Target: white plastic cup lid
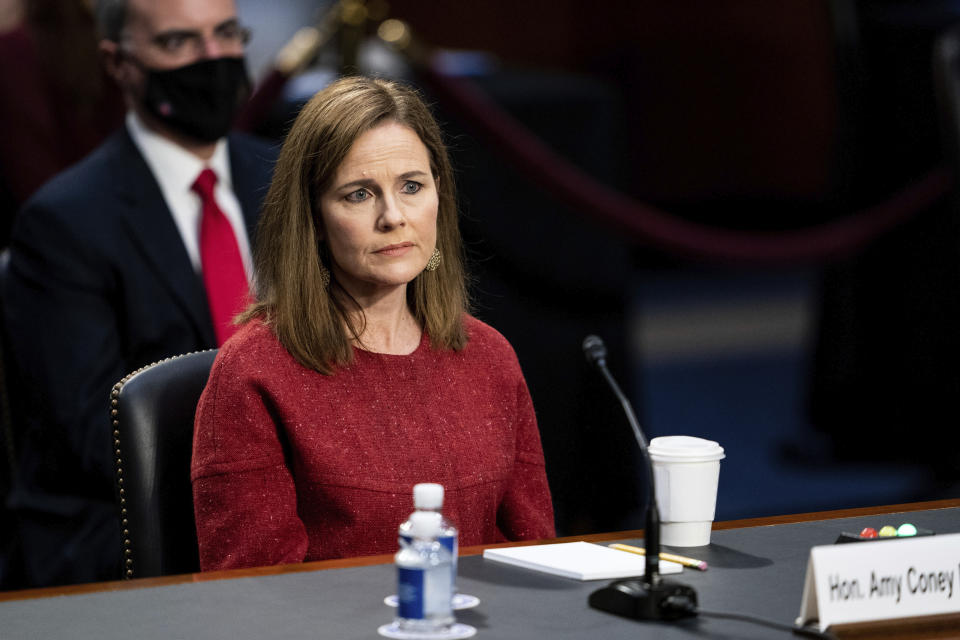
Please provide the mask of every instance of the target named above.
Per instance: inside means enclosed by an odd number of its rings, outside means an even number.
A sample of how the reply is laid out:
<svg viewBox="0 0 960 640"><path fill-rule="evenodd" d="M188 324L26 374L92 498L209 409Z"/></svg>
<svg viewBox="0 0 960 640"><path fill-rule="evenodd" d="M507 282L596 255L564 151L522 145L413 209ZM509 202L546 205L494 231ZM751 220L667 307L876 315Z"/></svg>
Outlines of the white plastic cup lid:
<svg viewBox="0 0 960 640"><path fill-rule="evenodd" d="M700 438L688 436L661 436L650 441L648 449L651 457L663 462L704 462L720 460L725 457L724 450L717 442Z"/></svg>
<svg viewBox="0 0 960 640"><path fill-rule="evenodd" d="M420 483L413 486L413 491L414 505L416 509L439 509L442 507L444 498L444 487L436 483Z"/></svg>

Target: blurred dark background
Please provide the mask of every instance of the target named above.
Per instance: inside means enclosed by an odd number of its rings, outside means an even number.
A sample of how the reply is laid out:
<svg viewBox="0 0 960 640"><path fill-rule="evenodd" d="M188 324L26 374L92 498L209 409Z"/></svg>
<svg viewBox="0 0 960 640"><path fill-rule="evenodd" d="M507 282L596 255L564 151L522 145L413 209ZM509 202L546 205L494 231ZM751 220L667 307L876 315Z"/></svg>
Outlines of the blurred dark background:
<svg viewBox="0 0 960 640"><path fill-rule="evenodd" d="M376 10L407 21L421 44L443 49L443 72L494 102L490 119L504 111L581 172L649 209L638 208L634 224L613 226L604 215L608 202L572 202L519 167L439 85L373 38L373 22L350 56L357 70L404 77L424 89L448 135L461 197L462 223L474 278L475 314L503 332L517 351L536 405L561 535L639 527L642 485L631 434L614 399L584 362L579 343L592 332L606 339L614 373L632 398L649 435L684 434L713 438L725 446L717 518L726 519L940 498L960 495L960 337L960 233L954 189L943 182L932 198L912 198L911 186L938 171L952 177L956 139L949 90L958 69L951 59L935 66L935 46L960 19L960 1L755 0L693 1L615 0L603 3L489 0L479 5L394 0ZM714 253L709 238L736 231L757 247L771 234L790 234L843 220L871 229L873 207L892 202L903 221L825 254L815 249L790 256ZM248 61L255 78L267 77L273 56L299 27L318 21L329 3L305 0L272 3L238 0L239 15L255 30ZM343 69L346 35L340 34L305 73L290 80L258 132L279 140L299 104ZM703 233L698 252L644 232L650 208Z"/></svg>
<svg viewBox="0 0 960 640"><path fill-rule="evenodd" d="M569 533L637 524L637 495L629 431L611 397L581 363L579 342L586 333L601 334L651 436L683 433L716 439L727 449L717 509L721 519L946 497L960 494L958 347L960 268L956 202L949 189L931 203L900 202L910 214L893 229L825 258L755 260L682 253L670 245L604 225L597 210L572 206L533 184L441 100L436 105L452 137L464 203L464 227L474 252L479 315L501 329L516 347L535 398L562 529ZM425 42L452 49L486 52L495 60L482 74L469 67L470 81L579 169L640 202L715 231L794 232L869 211L942 166L952 166L953 128L942 124L951 108L935 84L934 45L960 18L960 2L898 2L733 0L726 2L489 2L480 10L400 1L390 6Z"/></svg>

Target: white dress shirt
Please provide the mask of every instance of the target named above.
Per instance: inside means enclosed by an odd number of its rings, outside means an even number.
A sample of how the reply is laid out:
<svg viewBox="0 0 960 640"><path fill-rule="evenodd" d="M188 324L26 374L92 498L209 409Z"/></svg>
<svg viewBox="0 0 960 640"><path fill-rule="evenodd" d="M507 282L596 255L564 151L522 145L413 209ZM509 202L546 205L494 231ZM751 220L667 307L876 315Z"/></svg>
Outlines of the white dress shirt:
<svg viewBox="0 0 960 640"><path fill-rule="evenodd" d="M148 129L133 111L128 111L125 122L133 140L159 184L161 192L177 226L194 269L199 275L202 271L199 238L202 208L200 198L191 188L202 170L209 167L216 173L218 179L214 193L217 203L231 224L240 250L248 281L252 279L252 264L250 243L247 233L241 206L233 190L226 138L218 139L212 157L205 163L199 158L171 141Z"/></svg>

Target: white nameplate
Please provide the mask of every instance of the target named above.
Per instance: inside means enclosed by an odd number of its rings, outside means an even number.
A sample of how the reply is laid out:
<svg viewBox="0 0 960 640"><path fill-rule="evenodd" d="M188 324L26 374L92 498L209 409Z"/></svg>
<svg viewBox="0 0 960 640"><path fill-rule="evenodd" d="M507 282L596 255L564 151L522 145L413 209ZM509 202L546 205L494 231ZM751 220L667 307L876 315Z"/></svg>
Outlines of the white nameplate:
<svg viewBox="0 0 960 640"><path fill-rule="evenodd" d="M864 622L960 612L960 533L813 547L809 557L798 625L805 625L816 621L822 631L835 624Z"/></svg>

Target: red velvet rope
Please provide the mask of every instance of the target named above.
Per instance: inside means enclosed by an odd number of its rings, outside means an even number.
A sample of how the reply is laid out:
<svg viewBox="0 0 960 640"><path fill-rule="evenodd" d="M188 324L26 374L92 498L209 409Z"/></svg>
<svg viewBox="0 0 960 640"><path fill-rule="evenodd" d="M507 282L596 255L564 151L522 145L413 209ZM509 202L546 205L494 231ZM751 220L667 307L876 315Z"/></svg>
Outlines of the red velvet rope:
<svg viewBox="0 0 960 640"><path fill-rule="evenodd" d="M635 241L649 243L682 257L723 262L777 264L824 261L850 255L878 236L924 210L947 194L954 184L950 168L941 167L897 192L886 201L870 208L824 224L783 232L757 232L725 230L684 220L632 199L597 181L554 152L471 83L460 78L445 75L434 65L427 65L421 70L439 100L472 126L524 175L574 209L584 211L626 233Z"/></svg>

